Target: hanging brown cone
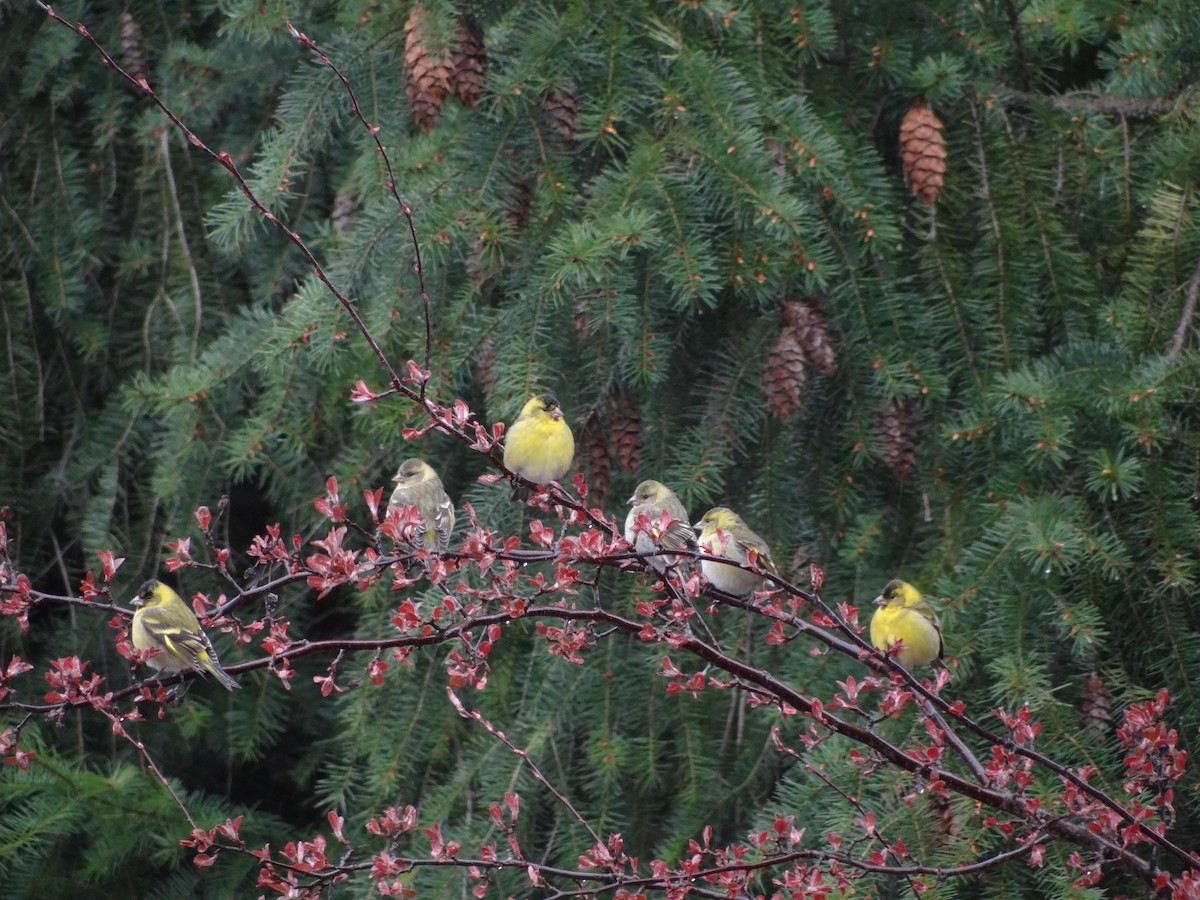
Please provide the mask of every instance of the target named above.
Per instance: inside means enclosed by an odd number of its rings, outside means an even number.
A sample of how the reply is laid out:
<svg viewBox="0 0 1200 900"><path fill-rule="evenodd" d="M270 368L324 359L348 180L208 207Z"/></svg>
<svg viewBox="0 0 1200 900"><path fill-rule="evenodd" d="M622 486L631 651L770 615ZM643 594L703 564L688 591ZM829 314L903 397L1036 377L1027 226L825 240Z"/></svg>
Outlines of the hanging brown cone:
<svg viewBox="0 0 1200 900"><path fill-rule="evenodd" d="M602 504L607 497L611 472L611 462L608 450L608 444L602 427L594 427L588 431L586 439L587 481L589 492L589 502L596 506Z"/></svg>
<svg viewBox="0 0 1200 900"><path fill-rule="evenodd" d="M627 472L636 472L639 464L642 450L641 423L641 413L634 401L622 391L618 391L609 398L606 423L613 452L621 466Z"/></svg>
<svg viewBox="0 0 1200 900"><path fill-rule="evenodd" d="M591 322L590 310L593 297L587 293L581 293L576 295L572 305L572 310L576 335L581 338L585 335Z"/></svg>
<svg viewBox="0 0 1200 900"><path fill-rule="evenodd" d="M795 548L788 562L784 575L795 584L811 588L811 567L817 556L815 546L811 543L802 540Z"/></svg>
<svg viewBox="0 0 1200 900"><path fill-rule="evenodd" d="M453 55L452 89L456 97L469 109L474 109L486 81L486 52L481 30L474 20L460 22L456 30L457 45Z"/></svg>
<svg viewBox="0 0 1200 900"><path fill-rule="evenodd" d="M147 70L143 47L143 34L141 26L130 13L126 12L120 16L120 23L121 67L134 79L147 77Z"/></svg>
<svg viewBox="0 0 1200 900"><path fill-rule="evenodd" d="M950 798L931 792L929 803L930 813L932 818L931 829L934 835L938 837L943 845L956 844L963 834L963 830Z"/></svg>
<svg viewBox="0 0 1200 900"><path fill-rule="evenodd" d="M1083 684L1082 694L1079 703L1080 727L1085 733L1094 737L1100 737L1111 733L1113 721L1109 694L1102 678L1095 672L1091 672Z"/></svg>
<svg viewBox="0 0 1200 900"><path fill-rule="evenodd" d="M494 369L497 353L495 342L490 335L482 340L475 354L475 369L478 382L485 395L491 395L496 383L496 378Z"/></svg>
<svg viewBox="0 0 1200 900"><path fill-rule="evenodd" d="M805 356L794 331L790 326L784 326L770 351L764 375L764 382L767 392L767 404L773 415L781 421L786 421L799 406L804 392L807 376L804 364Z"/></svg>
<svg viewBox="0 0 1200 900"><path fill-rule="evenodd" d="M522 231L528 221L533 201L533 186L529 179L522 177L516 177L512 184L509 201L504 214L516 232Z"/></svg>
<svg viewBox="0 0 1200 900"><path fill-rule="evenodd" d="M357 208L351 188L347 185L340 189L335 196L330 212L330 221L335 231L340 234L344 234L349 228L352 223Z"/></svg>
<svg viewBox="0 0 1200 900"><path fill-rule="evenodd" d="M463 262L464 276L467 282L478 290L487 278L483 261L484 248L482 240L477 238L472 244Z"/></svg>
<svg viewBox="0 0 1200 900"><path fill-rule="evenodd" d="M905 179L914 195L930 206L934 206L944 183L946 152L944 138L942 132L943 124L920 97L909 108L901 121L899 139L902 167Z"/></svg>
<svg viewBox="0 0 1200 900"><path fill-rule="evenodd" d="M788 154L785 146L771 138L765 138L764 143L764 148L769 155L771 172L777 178L782 180L788 177Z"/></svg>
<svg viewBox="0 0 1200 900"><path fill-rule="evenodd" d="M802 301L786 301L782 304L785 320L792 329L808 363L824 374L831 375L835 373L837 366L835 344L825 316L820 309L818 298Z"/></svg>
<svg viewBox="0 0 1200 900"><path fill-rule="evenodd" d="M548 88L542 99L542 112L549 127L563 138L569 148L574 148L579 130L578 114L575 95L568 87Z"/></svg>
<svg viewBox="0 0 1200 900"><path fill-rule="evenodd" d="M898 405L889 403L882 407L877 418L876 430L881 442L884 466L900 479L907 480L913 476L916 466L916 453L921 419L916 399L909 398Z"/></svg>
<svg viewBox="0 0 1200 900"><path fill-rule="evenodd" d="M405 23L405 44L403 64L407 102L414 124L427 131L433 128L439 116L446 97L450 90L453 68L451 55L445 46L439 46L439 35L434 14L419 4L414 4Z"/></svg>

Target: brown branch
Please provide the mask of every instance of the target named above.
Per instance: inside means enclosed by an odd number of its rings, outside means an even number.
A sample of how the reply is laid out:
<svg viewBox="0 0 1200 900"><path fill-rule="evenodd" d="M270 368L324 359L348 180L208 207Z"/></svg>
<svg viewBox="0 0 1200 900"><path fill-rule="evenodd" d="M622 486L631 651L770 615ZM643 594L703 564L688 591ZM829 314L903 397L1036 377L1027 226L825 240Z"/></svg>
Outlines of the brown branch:
<svg viewBox="0 0 1200 900"><path fill-rule="evenodd" d="M502 730L493 725L477 708L467 709L452 687L447 687L446 691L451 703L462 718L479 724L513 753L528 767L532 776L548 790L568 811L571 815L587 832L594 844L604 844L603 840L586 819L575 807L567 797L554 786L530 757L527 751L513 743Z"/></svg>
<svg viewBox="0 0 1200 900"><path fill-rule="evenodd" d="M1059 95L1043 94L1021 90L998 89L995 94L1005 106L1018 107L1045 104L1059 111L1073 115L1091 113L1141 121L1148 121L1190 106L1196 84L1186 87L1176 98L1154 98L1120 97L1082 91Z"/></svg>
<svg viewBox="0 0 1200 900"><path fill-rule="evenodd" d="M783 621L833 650L873 663L900 675L908 688L992 745L1003 746L1072 782L1079 790L1111 809L1128 825L1136 827L1147 840L1194 868L1198 866L1186 851L1135 818L1114 799L1042 753L1015 743L978 723L920 682L891 658L869 646L817 596L804 591L775 575L769 578L790 593L813 603L829 615L850 640L843 641L827 630L794 616L768 614L750 601L713 592L725 604ZM1027 819L1023 796L989 788L983 780L971 781L942 767L917 762L902 749L885 741L868 728L842 720L825 710L817 712L813 702L764 670L756 669L691 636L673 638L673 645L694 655L777 698L843 736L872 749L898 768L931 780L940 778L958 793L995 808ZM427 633L375 639L329 639L321 641L298 641L269 657L224 667L234 675L318 653L377 652L385 649L431 646L460 639L470 631L513 622L508 612L469 616L449 626L431 628ZM523 617L604 623L634 635L641 632L644 624L598 608L582 610L552 605L528 607ZM1046 827L1058 836L1123 861L1127 858L1122 849L1085 829L1062 821L1052 827L1035 820L1032 825ZM91 706L90 699L44 704L0 703L0 711L15 710L42 715L61 709ZM553 550L528 551L496 551L495 558L524 563L557 560L562 554ZM571 561L621 567L639 554L618 553L607 557ZM311 572L303 569L254 590L254 594L307 578ZM935 721L968 758L968 767L977 772L978 762L970 766L973 756L962 742L939 716ZM1132 855L1126 869L1142 877L1149 877L1150 865ZM167 686L202 677L188 671L155 681ZM55 597L56 601L128 613L120 607ZM109 698L114 701L142 692L137 685L113 692ZM700 559L729 560L699 551L679 550L678 554ZM16 590L9 585L0 590Z"/></svg>
<svg viewBox="0 0 1200 900"><path fill-rule="evenodd" d="M869 874L910 876L917 875L933 875L941 879L975 874L1030 853L1031 846L1023 845L1012 849L981 857L966 863L944 866L913 864L893 866L860 860L847 854L815 849L792 850L766 856L756 861L713 865L687 874L688 886L687 895L717 899L730 897L728 891L702 887L701 883L731 872L754 873L799 862L827 863L834 862ZM406 870L421 868L473 868L481 870L536 870L540 876L595 886L570 892L558 891L551 897L594 897L600 892L613 892L618 889L666 892L674 887L682 873L675 872L663 877L567 868L523 860L456 856L450 859L426 857L397 856L395 861ZM341 876L370 870L371 861L328 867L317 872L273 857L268 863L276 868L312 876L321 884ZM248 853L245 848L219 843L221 851ZM254 858L262 860L255 852Z"/></svg>
<svg viewBox="0 0 1200 900"><path fill-rule="evenodd" d="M1167 359L1174 359L1182 351L1187 335L1191 329L1200 295L1200 263L1198 263L1188 284L1184 304L1180 318L1171 341L1164 354Z"/></svg>

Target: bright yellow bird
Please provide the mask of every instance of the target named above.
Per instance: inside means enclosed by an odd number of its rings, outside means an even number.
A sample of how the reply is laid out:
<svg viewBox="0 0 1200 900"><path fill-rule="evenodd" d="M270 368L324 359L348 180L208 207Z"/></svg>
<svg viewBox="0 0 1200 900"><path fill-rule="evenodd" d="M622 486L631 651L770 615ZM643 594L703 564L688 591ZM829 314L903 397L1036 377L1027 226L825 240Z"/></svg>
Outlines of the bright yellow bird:
<svg viewBox="0 0 1200 900"><path fill-rule="evenodd" d="M388 504L388 510L414 505L425 522L421 534L424 547L432 552L444 552L448 548L455 521L455 506L445 491L441 479L432 467L419 458L409 458L402 463L393 479L396 485Z"/></svg>
<svg viewBox="0 0 1200 900"><path fill-rule="evenodd" d="M870 621L870 634L872 645L885 653L899 645L894 657L905 668L928 664L941 659L944 647L938 615L919 590L910 584L898 579L889 582L879 597L873 601L878 607Z"/></svg>
<svg viewBox="0 0 1200 900"><path fill-rule="evenodd" d="M573 435L555 396L545 394L532 397L524 406L516 421L508 428L503 459L506 468L538 485L559 479L569 471L573 460L575 448ZM532 492L529 487L515 486L512 499L525 501Z"/></svg>
<svg viewBox="0 0 1200 900"><path fill-rule="evenodd" d="M232 690L241 687L223 668L207 636L201 628L195 614L175 591L156 579L150 579L142 585L132 603L136 610L132 621L131 636L133 646L141 651L151 648L160 651L147 659L148 664L164 675L189 669L204 675L212 675L227 689Z"/></svg>
<svg viewBox="0 0 1200 900"><path fill-rule="evenodd" d="M626 540L640 553L650 553L661 548L673 550L696 548L696 535L688 521L686 509L675 493L660 482L653 480L645 480L638 485L628 502L632 506L625 521L624 532ZM676 565L688 558L665 554L656 554L646 558L655 571L662 573L669 567ZM648 520L644 528L637 528L638 520L642 513L647 514ZM671 519L665 530L661 526L663 512Z"/></svg>
<svg viewBox="0 0 1200 900"><path fill-rule="evenodd" d="M740 517L727 508L717 507L709 510L694 527L700 531L698 540L700 549L713 555L719 555L741 564L748 564L748 549L756 551L758 568L774 574L778 571L771 559L768 544L750 529ZM702 559L701 571L711 584L720 590L736 596L745 596L763 587L763 576L739 567Z"/></svg>

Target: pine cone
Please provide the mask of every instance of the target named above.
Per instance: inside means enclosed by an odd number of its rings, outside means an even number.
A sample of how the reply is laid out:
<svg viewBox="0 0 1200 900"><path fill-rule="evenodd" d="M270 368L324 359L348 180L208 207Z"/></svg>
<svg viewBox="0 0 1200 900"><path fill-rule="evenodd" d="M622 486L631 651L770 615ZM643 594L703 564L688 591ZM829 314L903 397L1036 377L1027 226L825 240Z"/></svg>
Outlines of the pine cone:
<svg viewBox="0 0 1200 900"><path fill-rule="evenodd" d="M820 297L802 301L784 301L783 308L785 320L792 330L809 364L826 375L835 374L837 366L834 342L825 315L820 309Z"/></svg>
<svg viewBox="0 0 1200 900"><path fill-rule="evenodd" d="M463 261L464 276L468 284L479 289L487 279L484 261L484 245L482 239L477 237L472 243L470 248Z"/></svg>
<svg viewBox="0 0 1200 900"><path fill-rule="evenodd" d="M950 799L931 792L929 804L933 821L931 830L941 841L944 846L956 843L964 833Z"/></svg>
<svg viewBox="0 0 1200 900"><path fill-rule="evenodd" d="M549 127L563 138L569 148L574 148L579 130L578 116L575 95L569 88L549 88L542 97L542 112Z"/></svg>
<svg viewBox="0 0 1200 900"><path fill-rule="evenodd" d="M147 69L143 49L143 34L141 26L130 13L126 12L120 16L121 67L134 79L147 77Z"/></svg>
<svg viewBox="0 0 1200 900"><path fill-rule="evenodd" d="M357 209L350 186L346 185L335 196L330 213L330 221L335 231L340 234L344 234L349 228L353 221L354 215Z"/></svg>
<svg viewBox="0 0 1200 900"><path fill-rule="evenodd" d="M522 177L516 177L512 184L509 203L504 213L517 233L522 231L528 221L532 206L533 198L533 186L529 179Z"/></svg>
<svg viewBox="0 0 1200 900"><path fill-rule="evenodd" d="M898 406L888 403L881 409L877 419L876 428L882 444L884 466L900 479L906 480L912 477L916 467L916 447L918 442L921 419L916 400L910 398Z"/></svg>
<svg viewBox="0 0 1200 900"><path fill-rule="evenodd" d="M583 339L591 322L590 312L592 297L586 293L581 293L576 295L572 305L572 310L576 335Z"/></svg>
<svg viewBox="0 0 1200 900"><path fill-rule="evenodd" d="M414 4L405 24L405 47L403 60L406 94L411 116L417 126L427 131L432 130L439 116L445 99L450 90L453 69L451 55L445 47L436 47L437 29L433 13L418 4Z"/></svg>
<svg viewBox="0 0 1200 900"><path fill-rule="evenodd" d="M800 404L807 377L804 365L805 356L794 330L785 325L771 350L764 374L764 382L768 396L767 403L773 415L781 421L786 421Z"/></svg>
<svg viewBox="0 0 1200 900"><path fill-rule="evenodd" d="M494 339L490 335L481 342L475 356L476 377L486 397L491 395L496 383L496 378L494 368L497 355L497 350Z"/></svg>
<svg viewBox="0 0 1200 900"><path fill-rule="evenodd" d="M764 143L764 148L770 156L770 166L772 174L782 181L788 177L788 167L789 159L786 147L772 138L765 138Z"/></svg>
<svg viewBox="0 0 1200 900"><path fill-rule="evenodd" d="M597 426L589 430L586 437L587 483L589 490L589 502L594 506L600 506L607 497L611 470L611 463L608 451L608 444L603 429Z"/></svg>
<svg viewBox="0 0 1200 900"><path fill-rule="evenodd" d="M784 575L795 584L803 586L807 588L811 587L811 567L817 557L816 547L812 543L802 540L796 547L789 558Z"/></svg>
<svg viewBox="0 0 1200 900"><path fill-rule="evenodd" d="M1111 732L1113 720L1111 712L1110 698L1103 680L1096 672L1091 672L1084 682L1082 695L1079 702L1080 726L1085 733L1095 737L1105 736Z"/></svg>
<svg viewBox="0 0 1200 900"><path fill-rule="evenodd" d="M457 44L453 57L452 87L455 95L469 110L474 108L486 80L486 51L480 28L474 20L460 22L456 30Z"/></svg>
<svg viewBox="0 0 1200 900"><path fill-rule="evenodd" d="M641 435L641 413L632 399L622 391L618 391L609 398L606 422L614 454L624 470L631 473L637 470L643 445Z"/></svg>
<svg viewBox="0 0 1200 900"><path fill-rule="evenodd" d="M946 152L944 138L942 134L943 124L926 104L925 100L918 98L909 108L901 121L899 141L904 177L914 195L921 199L929 206L934 206L944 182Z"/></svg>

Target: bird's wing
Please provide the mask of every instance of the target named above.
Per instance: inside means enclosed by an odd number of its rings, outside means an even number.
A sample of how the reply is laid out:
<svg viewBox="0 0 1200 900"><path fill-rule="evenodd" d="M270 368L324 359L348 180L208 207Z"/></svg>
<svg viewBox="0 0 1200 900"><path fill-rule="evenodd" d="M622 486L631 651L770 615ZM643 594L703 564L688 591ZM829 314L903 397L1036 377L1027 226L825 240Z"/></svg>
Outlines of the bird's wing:
<svg viewBox="0 0 1200 900"><path fill-rule="evenodd" d="M756 554L757 565L763 570L777 575L778 570L770 556L769 551L765 544L760 541L746 541L738 540L737 543L744 555L746 551L753 549Z"/></svg>
<svg viewBox="0 0 1200 900"><path fill-rule="evenodd" d="M672 550L695 549L697 545L697 538L691 527L682 521L674 521L662 536L660 543L663 548Z"/></svg>
<svg viewBox="0 0 1200 900"><path fill-rule="evenodd" d="M676 550L681 549L696 549L698 545L696 533L691 526L686 510L679 499L670 493L662 507L673 521L662 538L661 543L664 548Z"/></svg>
<svg viewBox="0 0 1200 900"><path fill-rule="evenodd" d="M437 546L443 550L448 547L454 525L455 517L454 505L447 495L443 495L442 499L438 503L433 522L433 526L438 537Z"/></svg>
<svg viewBox="0 0 1200 900"><path fill-rule="evenodd" d="M188 661L191 666L199 671L202 667L200 661L202 654L212 655L213 651L206 635L201 631L193 632L165 619L152 608L143 613L142 624L146 631L170 653L179 658Z"/></svg>
<svg viewBox="0 0 1200 900"><path fill-rule="evenodd" d="M922 600L923 601L913 609L930 621L938 635L939 645L937 659L940 660L944 655L944 640L940 624L940 620L934 608L926 601Z"/></svg>
<svg viewBox="0 0 1200 900"><path fill-rule="evenodd" d="M934 608L926 601L923 600L911 608L930 621L940 632L940 620Z"/></svg>
<svg viewBox="0 0 1200 900"><path fill-rule="evenodd" d="M696 549L697 545L696 534L686 519L686 515L668 505L659 508L647 504L635 506L631 511L627 521L630 529L638 519L644 516L646 526L642 530L645 539L669 550ZM665 515L671 522L660 535L659 530Z"/></svg>

